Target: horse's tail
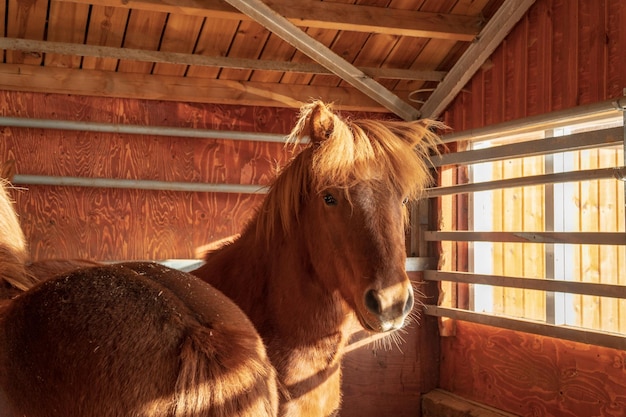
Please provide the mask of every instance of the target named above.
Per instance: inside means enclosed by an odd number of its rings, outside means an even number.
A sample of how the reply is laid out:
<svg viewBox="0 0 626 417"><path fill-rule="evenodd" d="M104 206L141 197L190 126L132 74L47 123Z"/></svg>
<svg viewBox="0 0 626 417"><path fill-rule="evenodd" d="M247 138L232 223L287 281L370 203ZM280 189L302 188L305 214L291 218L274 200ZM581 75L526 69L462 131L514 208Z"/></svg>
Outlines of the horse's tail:
<svg viewBox="0 0 626 417"><path fill-rule="evenodd" d="M231 329L227 336L221 332L198 326L193 328L182 345L180 353L180 367L176 387L176 399L174 416L179 417L193 417L206 415L210 409L212 415L220 417L268 417L277 415L278 403L275 371L266 356L265 349L260 339L251 337L250 333Z"/></svg>
<svg viewBox="0 0 626 417"><path fill-rule="evenodd" d="M24 291L32 287L37 281L27 273L26 266L29 256L26 241L11 200L6 190L7 184L5 181L0 179L0 284L5 283L16 289Z"/></svg>

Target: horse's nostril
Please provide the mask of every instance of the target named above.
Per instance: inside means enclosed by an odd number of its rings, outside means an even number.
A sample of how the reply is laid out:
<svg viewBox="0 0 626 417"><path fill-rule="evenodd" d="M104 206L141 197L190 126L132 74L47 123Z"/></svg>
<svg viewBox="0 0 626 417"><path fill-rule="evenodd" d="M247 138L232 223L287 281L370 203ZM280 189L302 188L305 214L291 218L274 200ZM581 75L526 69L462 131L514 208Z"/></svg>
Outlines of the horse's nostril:
<svg viewBox="0 0 626 417"><path fill-rule="evenodd" d="M409 291L409 295L406 302L403 310L403 314L405 315L409 314L413 307L414 303L414 299L413 292L411 291Z"/></svg>
<svg viewBox="0 0 626 417"><path fill-rule="evenodd" d="M380 301L378 296L374 290L368 290L365 295L365 307L373 313L378 315L382 313L382 309Z"/></svg>

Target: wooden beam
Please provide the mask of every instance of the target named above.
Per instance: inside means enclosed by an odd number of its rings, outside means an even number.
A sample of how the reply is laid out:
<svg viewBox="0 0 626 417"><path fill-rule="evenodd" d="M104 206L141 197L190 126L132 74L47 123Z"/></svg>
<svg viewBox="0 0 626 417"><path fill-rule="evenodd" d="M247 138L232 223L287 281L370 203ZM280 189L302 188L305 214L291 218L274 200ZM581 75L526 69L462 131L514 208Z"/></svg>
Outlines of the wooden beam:
<svg viewBox="0 0 626 417"><path fill-rule="evenodd" d="M611 333L595 330L572 327L564 325L554 325L536 321L502 316L496 316L491 314L475 312L459 309L442 307L431 305L424 305L424 312L428 315L451 318L466 321L518 331L550 337L560 338L577 342L607 347L619 350L626 350L626 339L623 334Z"/></svg>
<svg viewBox="0 0 626 417"><path fill-rule="evenodd" d="M0 64L0 89L6 90L108 97L114 97L188 102L299 108L304 103L309 102L312 98L333 97L334 106L339 109L357 111L388 112L382 106L353 88L274 84L158 75L141 74L45 67L15 64Z"/></svg>
<svg viewBox="0 0 626 417"><path fill-rule="evenodd" d="M465 164L472 164L507 159L517 158L593 148L620 145L624 139L624 127L615 127L599 130L572 134L568 135L521 142L474 150L444 154L433 157L433 166L437 167L446 165Z"/></svg>
<svg viewBox="0 0 626 417"><path fill-rule="evenodd" d="M490 125L475 129L471 129L444 135L442 139L444 143L448 143L460 141L482 141L499 138L506 136L517 135L544 130L555 129L574 124L588 123L608 119L621 119L626 112L626 99L622 97L578 106L512 120Z"/></svg>
<svg viewBox="0 0 626 417"><path fill-rule="evenodd" d="M308 56L344 80L400 117L405 120L416 120L419 114L417 110L358 69L318 41L312 38L273 10L260 0L226 0L230 4L235 7Z"/></svg>
<svg viewBox="0 0 626 417"><path fill-rule="evenodd" d="M518 417L518 415L505 412L464 398L441 389L435 389L421 396L422 402L422 416L469 417Z"/></svg>
<svg viewBox="0 0 626 417"><path fill-rule="evenodd" d="M484 242L508 242L531 243L550 243L573 244L606 245L626 245L626 234L618 232L484 232L462 231L429 231L424 233L427 241L461 241Z"/></svg>
<svg viewBox="0 0 626 417"><path fill-rule="evenodd" d="M462 41L473 41L482 27L482 19L478 17L393 9L388 8L307 0L294 1L286 0L268 0L264 3L294 24L303 27L319 28L404 36L433 38ZM251 19L233 7L220 0L204 0L200 2L193 0L178 0L174 2L166 0L59 0L78 3L180 14L184 14L223 19L246 20Z"/></svg>
<svg viewBox="0 0 626 417"><path fill-rule="evenodd" d="M585 181L614 178L620 180L626 179L626 166L618 167L600 168L585 170L573 171L517 177L501 180L451 185L452 186L434 187L425 190L426 196L430 198L440 196L501 189L527 186Z"/></svg>
<svg viewBox="0 0 626 417"><path fill-rule="evenodd" d="M329 70L318 64L312 63L302 63L247 59L241 59L216 56L209 56L171 52L153 51L138 49L78 44L74 43L43 41L0 37L0 49L59 54L63 55L86 56L100 58L109 58L148 62L241 69L287 72L295 72L319 74L330 74ZM364 67L361 70L369 76L390 79L441 81L446 72Z"/></svg>
<svg viewBox="0 0 626 417"><path fill-rule="evenodd" d="M420 109L422 118L437 118L462 89L493 52L501 43L509 32L526 13L535 0L505 0L503 4L485 26L479 35L476 41L472 43Z"/></svg>
<svg viewBox="0 0 626 417"><path fill-rule="evenodd" d="M565 280L560 280L541 278L513 277L495 275L475 274L467 272L451 272L428 270L424 272L424 279L428 281L447 281L459 283L480 284L505 287L569 293L574 294L588 295L626 299L626 285L606 284L588 282L572 281L573 277L569 277Z"/></svg>

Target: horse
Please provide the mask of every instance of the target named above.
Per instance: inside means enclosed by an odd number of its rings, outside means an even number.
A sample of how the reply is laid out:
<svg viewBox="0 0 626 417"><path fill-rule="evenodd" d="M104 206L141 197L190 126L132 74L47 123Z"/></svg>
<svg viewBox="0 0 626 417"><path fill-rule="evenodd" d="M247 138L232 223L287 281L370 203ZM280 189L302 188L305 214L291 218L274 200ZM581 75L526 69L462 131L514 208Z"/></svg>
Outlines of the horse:
<svg viewBox="0 0 626 417"><path fill-rule="evenodd" d="M407 223L407 201L417 197L431 179L429 160L440 141L434 130L443 126L432 120L406 122L391 120L350 120L334 112L331 105L316 100L302 107L288 142L302 144L302 149L282 170L272 182L266 197L257 212L237 238L206 254L203 266L190 272L218 289L235 302L249 317L265 343L269 357L278 374L280 400L279 415L283 417L328 417L338 414L341 398L341 360L349 336L356 325L370 332L393 332L405 324L414 304L414 291L405 270L405 230Z"/></svg>
<svg viewBox="0 0 626 417"><path fill-rule="evenodd" d="M47 263L48 274L56 267L68 272L33 283L28 276L23 235L4 189L0 184L0 260L0 275L5 282L20 286L21 290L17 296L0 299L0 417L59 417L64 416L99 417L135 416L148 417L276 417L278 408L276 374L257 331L242 310L220 292L194 276L154 263L140 262L80 267L80 262Z"/></svg>

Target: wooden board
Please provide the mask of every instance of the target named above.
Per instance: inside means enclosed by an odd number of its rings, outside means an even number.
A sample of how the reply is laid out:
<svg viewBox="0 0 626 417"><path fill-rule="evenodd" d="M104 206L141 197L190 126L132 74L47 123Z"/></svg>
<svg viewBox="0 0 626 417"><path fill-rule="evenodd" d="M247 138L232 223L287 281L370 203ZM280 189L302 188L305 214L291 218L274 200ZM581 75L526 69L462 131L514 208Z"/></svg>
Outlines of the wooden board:
<svg viewBox="0 0 626 417"><path fill-rule="evenodd" d="M442 338L441 387L462 397L519 415L572 417L589 416L623 416L626 399L626 352L510 331L471 323L458 322L456 337Z"/></svg>
<svg viewBox="0 0 626 417"><path fill-rule="evenodd" d="M343 401L340 413L340 417L386 416L403 417L420 417L421 395L437 387L438 383L438 358L439 340L436 336L437 330L437 319L429 316L420 316L397 334L404 340L396 345L392 340L393 336L369 336L363 331L355 332L342 365L343 375ZM424 294L418 296L414 313L419 315L418 308L420 302L426 303L431 301L436 289L436 284L423 282L421 273L411 272L408 276Z"/></svg>
<svg viewBox="0 0 626 417"><path fill-rule="evenodd" d="M40 40L44 39L46 17L47 15L48 3L44 1L25 2L18 0L10 0L6 2L8 11L6 14L6 36L10 37ZM40 65L43 59L42 53L28 53L16 51L6 51L6 63L25 64Z"/></svg>
<svg viewBox="0 0 626 417"><path fill-rule="evenodd" d="M42 186L29 186L26 190L13 193L24 231L30 244L30 251L34 259L67 258L79 258L103 261L181 259L195 258L197 248L214 241L239 233L251 217L262 200L263 196L215 193L197 193Z"/></svg>
<svg viewBox="0 0 626 417"><path fill-rule="evenodd" d="M193 258L197 247L240 232L262 200L262 195L172 192L50 186L32 186L13 192L34 259L43 259L52 257L106 260ZM267 185L273 177L276 167L285 164L293 153L281 143L113 134L3 127L0 145L0 160L15 159L17 173L31 175L194 182ZM146 125L190 127L287 134L294 122L295 114L289 110L196 105L165 102L140 102L129 100L12 93L1 93L0 98L0 115Z"/></svg>
<svg viewBox="0 0 626 417"><path fill-rule="evenodd" d="M129 15L129 10L120 8L108 7L94 5L91 9L89 29L87 35L86 44L93 45L99 45L111 47L121 47L123 42L124 29ZM82 68L100 70L115 71L118 61L117 59L109 58L83 57Z"/></svg>

